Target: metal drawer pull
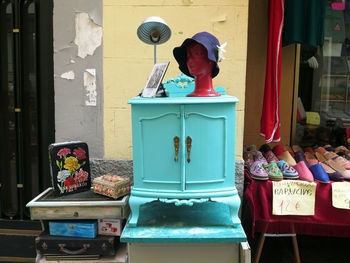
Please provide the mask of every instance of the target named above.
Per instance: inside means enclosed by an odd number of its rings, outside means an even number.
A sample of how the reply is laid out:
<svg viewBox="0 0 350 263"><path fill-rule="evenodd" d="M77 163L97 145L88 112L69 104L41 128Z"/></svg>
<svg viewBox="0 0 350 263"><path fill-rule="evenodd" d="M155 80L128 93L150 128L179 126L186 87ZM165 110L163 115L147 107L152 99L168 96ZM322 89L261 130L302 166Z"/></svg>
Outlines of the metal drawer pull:
<svg viewBox="0 0 350 263"><path fill-rule="evenodd" d="M191 160L190 158L191 148L192 140L190 136L187 136L186 140L187 150L187 156L188 154L187 159L188 164Z"/></svg>
<svg viewBox="0 0 350 263"><path fill-rule="evenodd" d="M173 140L174 140L175 156L174 161L176 162L178 161L179 145L179 137L177 136L175 136Z"/></svg>
<svg viewBox="0 0 350 263"><path fill-rule="evenodd" d="M76 255L80 254L85 253L90 246L90 244L83 244L83 248L76 250L70 250L65 248L66 245L64 244L58 244L58 246L60 249L60 251L70 255Z"/></svg>

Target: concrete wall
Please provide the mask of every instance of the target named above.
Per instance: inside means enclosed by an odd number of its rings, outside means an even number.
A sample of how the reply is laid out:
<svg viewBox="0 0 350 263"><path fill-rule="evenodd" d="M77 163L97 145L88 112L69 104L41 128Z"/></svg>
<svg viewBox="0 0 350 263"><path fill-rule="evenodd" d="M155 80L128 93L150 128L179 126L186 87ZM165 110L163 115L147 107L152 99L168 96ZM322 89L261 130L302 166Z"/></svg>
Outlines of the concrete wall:
<svg viewBox="0 0 350 263"><path fill-rule="evenodd" d="M158 62L170 61L169 68L164 79L173 78L180 74L177 63L173 57L172 49L180 45L184 39L202 31L207 31L215 35L221 43L228 42L225 55L226 59L219 64L220 73L213 81L214 86L225 86L227 94L236 96L240 101L237 112L237 126L236 147L237 159L241 159L243 139L246 65L247 43L248 9L248 0L242 0L133 0L103 0L104 66L104 114L105 158L132 159L131 123L130 105L126 104L129 99L138 95L140 91L145 85L153 66L153 46L147 45L139 40L135 31L144 19L150 16L160 16L165 20L172 30L172 36L169 41L157 47L157 54Z"/></svg>
<svg viewBox="0 0 350 263"><path fill-rule="evenodd" d="M228 94L237 97L240 101L237 107L236 158L236 184L241 196L243 185L243 163L241 159L243 136L247 42L248 0L225 0L221 1L209 0L102 0L84 0L54 0L54 52L56 141L79 140L87 141L89 147L91 160L92 178L110 172L132 176L132 160L131 121L130 107L126 102L131 98L136 96L144 86L153 67L153 47L145 44L138 39L136 33L137 28L145 18L153 15L162 17L172 29L172 37L168 42L158 47L158 62L170 61L170 65L164 80L176 77L181 73L172 54L173 48L180 45L184 39L202 31L207 31L215 35L221 43L228 42L225 61L219 63L220 73L213 81L214 86L224 86ZM103 8L103 56L101 43L102 17ZM103 78L102 75L102 60L103 62Z"/></svg>
<svg viewBox="0 0 350 263"><path fill-rule="evenodd" d="M56 142L74 140L81 140L87 142L89 146L90 156L97 158L103 158L104 151L103 114L103 99L102 42L102 0L54 0L54 13L53 20L54 26L53 30L54 36L54 74L55 96L55 116Z"/></svg>

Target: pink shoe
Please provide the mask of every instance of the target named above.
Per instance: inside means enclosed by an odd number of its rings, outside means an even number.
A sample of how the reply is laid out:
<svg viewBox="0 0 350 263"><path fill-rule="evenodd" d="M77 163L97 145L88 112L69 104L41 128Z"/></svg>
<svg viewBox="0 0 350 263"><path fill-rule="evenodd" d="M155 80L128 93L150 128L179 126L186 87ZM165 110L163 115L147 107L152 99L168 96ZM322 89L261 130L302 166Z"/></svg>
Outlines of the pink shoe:
<svg viewBox="0 0 350 263"><path fill-rule="evenodd" d="M298 172L299 176L299 179L306 181L313 182L314 180L313 174L311 172L307 166L304 161L300 161L294 166L292 167Z"/></svg>

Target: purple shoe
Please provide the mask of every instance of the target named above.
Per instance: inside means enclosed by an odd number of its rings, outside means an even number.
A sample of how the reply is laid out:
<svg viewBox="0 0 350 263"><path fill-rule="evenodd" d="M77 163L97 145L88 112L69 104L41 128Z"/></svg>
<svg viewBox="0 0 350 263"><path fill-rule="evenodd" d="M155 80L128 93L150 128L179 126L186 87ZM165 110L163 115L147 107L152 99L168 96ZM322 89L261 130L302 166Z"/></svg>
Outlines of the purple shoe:
<svg viewBox="0 0 350 263"><path fill-rule="evenodd" d="M308 168L310 168L309 164L308 163L305 158L305 156L303 152L295 152L294 158L296 161L298 163L302 161L304 161Z"/></svg>

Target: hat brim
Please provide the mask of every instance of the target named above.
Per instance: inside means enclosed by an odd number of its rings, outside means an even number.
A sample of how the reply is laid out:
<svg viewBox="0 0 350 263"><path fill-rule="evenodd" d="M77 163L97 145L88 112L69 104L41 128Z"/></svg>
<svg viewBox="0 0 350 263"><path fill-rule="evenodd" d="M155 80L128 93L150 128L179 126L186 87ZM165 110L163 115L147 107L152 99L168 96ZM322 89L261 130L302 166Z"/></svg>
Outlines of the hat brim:
<svg viewBox="0 0 350 263"><path fill-rule="evenodd" d="M206 43L201 43L191 38L186 38L188 39L185 39L181 46L177 47L173 49L173 54L177 62L178 62L180 71L189 76L193 78L194 78L194 76L190 74L190 73L187 66L187 54L186 49L188 44L192 42L196 42L203 45L207 50L208 52L208 47L204 44ZM213 58L208 57L208 59L214 62L215 66L213 67L212 74L212 78L216 77L217 76L219 72L219 68L215 59L214 61Z"/></svg>

